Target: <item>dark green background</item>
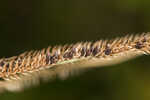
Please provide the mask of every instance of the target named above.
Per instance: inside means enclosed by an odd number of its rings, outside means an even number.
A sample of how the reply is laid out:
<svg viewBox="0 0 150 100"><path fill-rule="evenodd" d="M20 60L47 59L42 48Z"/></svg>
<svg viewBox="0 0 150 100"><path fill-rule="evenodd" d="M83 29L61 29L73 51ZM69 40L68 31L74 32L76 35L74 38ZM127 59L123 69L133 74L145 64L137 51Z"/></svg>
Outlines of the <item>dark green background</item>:
<svg viewBox="0 0 150 100"><path fill-rule="evenodd" d="M8 57L19 54L27 50L36 49L40 49L48 46L49 45L53 45L69 43L74 43L78 41L84 41L97 40L103 38L110 38L118 36L122 36L128 33L139 33L144 31L149 31L150 27L150 0L1 0L0 3L0 57ZM19 93L13 93L7 92L0 95L0 100L150 100L150 57L148 56L144 56L139 58L120 64L105 68L100 68L92 69L80 75L68 78L68 79L63 81L58 79L52 82L44 83L37 87L32 88Z"/></svg>

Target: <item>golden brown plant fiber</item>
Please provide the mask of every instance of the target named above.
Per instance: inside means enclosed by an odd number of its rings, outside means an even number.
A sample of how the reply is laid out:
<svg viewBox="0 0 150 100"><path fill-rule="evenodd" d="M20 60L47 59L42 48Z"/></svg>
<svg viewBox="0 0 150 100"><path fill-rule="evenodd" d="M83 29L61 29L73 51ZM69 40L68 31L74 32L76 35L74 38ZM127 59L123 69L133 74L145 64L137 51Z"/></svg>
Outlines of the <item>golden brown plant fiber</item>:
<svg viewBox="0 0 150 100"><path fill-rule="evenodd" d="M94 42L81 42L73 44L61 46L48 47L47 49L31 51L9 58L4 58L0 59L0 91L19 91L24 89L33 85L36 85L40 83L40 81L46 81L56 77L63 79L72 74L78 73L79 71L84 70L88 68L100 67L107 66L123 62L124 61L131 59L144 54L150 54L150 33L143 33L141 34L133 35L129 35L122 37L118 37L114 39L108 40L101 40Z"/></svg>

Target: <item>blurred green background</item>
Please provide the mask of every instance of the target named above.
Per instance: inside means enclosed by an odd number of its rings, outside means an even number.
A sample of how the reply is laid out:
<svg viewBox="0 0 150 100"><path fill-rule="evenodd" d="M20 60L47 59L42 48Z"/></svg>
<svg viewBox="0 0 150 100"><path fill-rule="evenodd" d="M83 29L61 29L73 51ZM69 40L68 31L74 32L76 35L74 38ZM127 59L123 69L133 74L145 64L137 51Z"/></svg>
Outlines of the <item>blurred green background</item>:
<svg viewBox="0 0 150 100"><path fill-rule="evenodd" d="M137 33L149 31L150 27L150 0L0 0L0 57L8 57L19 54L27 50L36 49L40 49L48 46L49 45L53 45L70 43L74 43L78 41L84 41L97 40L103 38L110 38L118 36L122 36L128 33ZM57 79L51 82L47 83L42 83L40 86L31 88L19 93L13 93L7 92L0 95L0 100L67 100L150 100L150 56L144 56L124 63L103 68L97 68L89 70L84 73L80 75L71 77L66 80L61 80Z"/></svg>

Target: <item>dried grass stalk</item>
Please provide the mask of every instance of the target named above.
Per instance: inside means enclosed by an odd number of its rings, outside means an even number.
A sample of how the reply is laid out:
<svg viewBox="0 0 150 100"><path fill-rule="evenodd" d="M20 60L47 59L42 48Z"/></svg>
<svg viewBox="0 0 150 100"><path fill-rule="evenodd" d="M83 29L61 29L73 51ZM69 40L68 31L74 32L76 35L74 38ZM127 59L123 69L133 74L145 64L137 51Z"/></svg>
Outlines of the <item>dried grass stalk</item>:
<svg viewBox="0 0 150 100"><path fill-rule="evenodd" d="M0 90L3 91L5 90L10 91L19 91L31 86L31 85L35 85L39 84L41 80L46 81L51 79L55 77L59 77L63 79L72 74L78 73L80 71L90 68L108 66L114 64L120 63L127 60L131 59L144 54L150 54L150 33L145 33L141 34L133 35L128 35L124 37L119 37L115 39L109 40L102 40L94 42L81 42L74 44L61 46L49 47L46 49L34 51L26 52L17 56L16 56L9 58L4 58L0 59Z"/></svg>

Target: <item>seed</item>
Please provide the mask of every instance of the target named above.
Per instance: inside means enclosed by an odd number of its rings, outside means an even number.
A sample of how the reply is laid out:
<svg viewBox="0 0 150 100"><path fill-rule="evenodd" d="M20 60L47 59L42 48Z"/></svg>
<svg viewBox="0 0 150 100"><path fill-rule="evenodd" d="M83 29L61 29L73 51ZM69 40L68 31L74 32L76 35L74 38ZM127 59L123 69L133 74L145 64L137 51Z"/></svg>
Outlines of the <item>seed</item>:
<svg viewBox="0 0 150 100"><path fill-rule="evenodd" d="M49 61L49 55L46 55L46 64L49 64L50 59Z"/></svg>
<svg viewBox="0 0 150 100"><path fill-rule="evenodd" d="M137 42L135 46L136 49L140 49L144 46L139 42Z"/></svg>
<svg viewBox="0 0 150 100"><path fill-rule="evenodd" d="M14 68L16 64L15 60L14 62L13 60L12 67ZM19 65L18 63L19 67L21 64Z"/></svg>
<svg viewBox="0 0 150 100"><path fill-rule="evenodd" d="M9 68L9 63L6 65L7 69L6 67L6 72L8 72Z"/></svg>
<svg viewBox="0 0 150 100"><path fill-rule="evenodd" d="M86 50L86 54L85 57L90 56L91 52L90 50Z"/></svg>
<svg viewBox="0 0 150 100"><path fill-rule="evenodd" d="M71 52L74 53L76 53L77 49L76 51L76 48L72 48Z"/></svg>
<svg viewBox="0 0 150 100"><path fill-rule="evenodd" d="M106 48L104 52L105 52L105 55L109 55L111 53L111 49L107 48Z"/></svg>
<svg viewBox="0 0 150 100"><path fill-rule="evenodd" d="M70 59L73 58L73 52L69 52L68 55L68 56Z"/></svg>
<svg viewBox="0 0 150 100"><path fill-rule="evenodd" d="M5 63L2 61L0 63L1 68L2 67L3 67Z"/></svg>
<svg viewBox="0 0 150 100"><path fill-rule="evenodd" d="M49 61L50 59L50 64L52 64L56 62L54 56L50 56Z"/></svg>
<svg viewBox="0 0 150 100"><path fill-rule="evenodd" d="M86 52L86 48L84 46L81 51L81 56L85 56L84 55Z"/></svg>
<svg viewBox="0 0 150 100"><path fill-rule="evenodd" d="M63 57L66 58L70 58L70 60L73 56L73 52L66 52Z"/></svg>
<svg viewBox="0 0 150 100"><path fill-rule="evenodd" d="M63 56L63 58L68 58L69 57L69 53L67 51Z"/></svg>
<svg viewBox="0 0 150 100"><path fill-rule="evenodd" d="M92 50L94 51L92 53L94 57L99 51L98 47L96 47Z"/></svg>
<svg viewBox="0 0 150 100"><path fill-rule="evenodd" d="M5 66L8 68L9 68L9 63Z"/></svg>

